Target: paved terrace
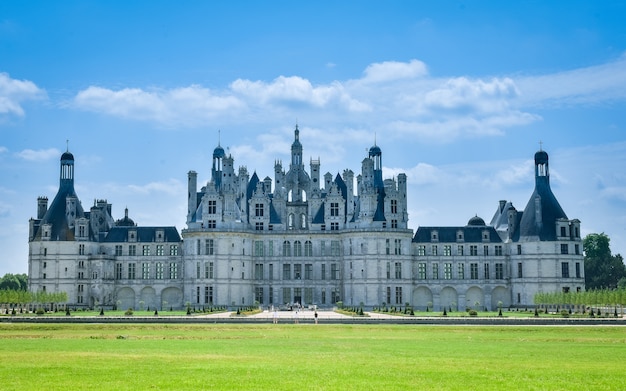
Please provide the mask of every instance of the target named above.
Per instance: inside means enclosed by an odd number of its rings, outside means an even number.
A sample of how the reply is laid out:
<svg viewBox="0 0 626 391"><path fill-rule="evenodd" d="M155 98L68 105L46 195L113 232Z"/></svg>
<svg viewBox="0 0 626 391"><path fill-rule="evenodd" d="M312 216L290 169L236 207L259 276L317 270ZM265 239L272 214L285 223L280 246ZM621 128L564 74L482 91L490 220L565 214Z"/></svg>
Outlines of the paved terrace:
<svg viewBox="0 0 626 391"><path fill-rule="evenodd" d="M306 309L298 311L280 311L272 312L266 310L257 314L246 316L237 315L233 312L225 312L213 314L178 316L84 316L77 315L69 316L0 316L0 322L7 323L160 323L183 324L233 323L246 324L256 324L273 323L275 315L278 324L315 324L314 311ZM548 318L540 317L536 318L532 317L525 318L515 317L480 317L430 316L426 317L412 316L398 316L368 312L362 317L353 317L337 313L331 310L318 310L318 324L413 324L438 325L586 325L626 326L626 318L622 317L614 318L564 318L558 317Z"/></svg>

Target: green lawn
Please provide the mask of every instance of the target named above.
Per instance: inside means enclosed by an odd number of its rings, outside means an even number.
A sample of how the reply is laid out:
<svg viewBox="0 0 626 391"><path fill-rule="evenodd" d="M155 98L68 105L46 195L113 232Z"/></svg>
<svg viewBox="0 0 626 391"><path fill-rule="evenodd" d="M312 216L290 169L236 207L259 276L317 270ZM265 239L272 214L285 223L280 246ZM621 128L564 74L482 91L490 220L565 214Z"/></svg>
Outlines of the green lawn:
<svg viewBox="0 0 626 391"><path fill-rule="evenodd" d="M375 325L287 324L234 325L220 324L195 325L31 324L4 324L0 326L0 384L2 390L160 390L243 389L248 390L311 389L405 390L409 389L492 390L621 390L626 389L626 327L564 327Z"/></svg>

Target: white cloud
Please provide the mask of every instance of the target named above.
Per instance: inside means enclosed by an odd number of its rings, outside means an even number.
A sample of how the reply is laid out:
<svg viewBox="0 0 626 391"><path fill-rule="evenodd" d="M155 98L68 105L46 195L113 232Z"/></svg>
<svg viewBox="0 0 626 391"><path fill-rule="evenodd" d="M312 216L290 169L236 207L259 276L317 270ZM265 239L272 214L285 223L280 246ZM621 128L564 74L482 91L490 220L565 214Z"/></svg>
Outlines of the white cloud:
<svg viewBox="0 0 626 391"><path fill-rule="evenodd" d="M8 152L8 149L6 147L2 146L0 146L0 154Z"/></svg>
<svg viewBox="0 0 626 391"><path fill-rule="evenodd" d="M367 67L364 72L363 82L372 83L380 83L406 79L411 79L426 76L428 73L426 65L421 61L413 59L407 63L403 62L390 61L372 64Z"/></svg>
<svg viewBox="0 0 626 391"><path fill-rule="evenodd" d="M508 109L510 100L516 97L519 93L515 84L511 78L496 79L486 82L482 80L473 80L463 77L448 80L440 87L425 94L425 105L432 108L453 109L464 109L471 110L481 113L488 113L501 112Z"/></svg>
<svg viewBox="0 0 626 391"><path fill-rule="evenodd" d="M212 90L196 85L173 89L154 89L128 88L117 90L93 86L79 92L74 99L74 107L117 117L150 122L169 127L202 127L210 120L221 127L253 123L256 128L274 129L296 118L315 118L316 126L334 127L334 133L350 132L354 129L361 129L364 133L383 132L390 138L410 137L420 143L449 143L466 138L502 136L509 129L541 121L542 117L525 109L539 106L554 101L576 103L626 98L626 57L612 63L561 73L530 77L506 76L485 79L463 77L435 78L428 75L426 65L418 60L403 62L391 61L371 64L365 68L362 78L316 84L301 76L279 76L270 81L237 79L221 90Z"/></svg>
<svg viewBox="0 0 626 391"><path fill-rule="evenodd" d="M180 190L185 188L183 183L179 180L170 178L169 180L163 181L152 182L142 185L128 185L127 187L131 193L140 194L144 195L158 193L172 195L178 195L180 192Z"/></svg>
<svg viewBox="0 0 626 391"><path fill-rule="evenodd" d="M40 99L45 96L45 91L36 86L33 82L26 80L19 80L13 79L6 73L0 73L0 115L11 115L24 116L24 110L20 103L30 100Z"/></svg>
<svg viewBox="0 0 626 391"><path fill-rule="evenodd" d="M559 106L589 104L626 99L626 54L616 60L603 64L551 74L519 77L515 79L520 93L518 104L528 106Z"/></svg>
<svg viewBox="0 0 626 391"><path fill-rule="evenodd" d="M145 91L137 88L127 88L116 91L100 87L91 86L77 94L74 100L75 106L81 109L97 112L128 119L152 121L170 126L182 123L186 125L196 126L219 114L235 112L243 108L243 103L231 96L219 96L214 94L208 89L196 85L168 90Z"/></svg>
<svg viewBox="0 0 626 391"><path fill-rule="evenodd" d="M16 156L22 159L30 161L42 161L57 158L61 155L60 151L54 148L50 148L48 149L42 149L38 150L26 149L16 153Z"/></svg>

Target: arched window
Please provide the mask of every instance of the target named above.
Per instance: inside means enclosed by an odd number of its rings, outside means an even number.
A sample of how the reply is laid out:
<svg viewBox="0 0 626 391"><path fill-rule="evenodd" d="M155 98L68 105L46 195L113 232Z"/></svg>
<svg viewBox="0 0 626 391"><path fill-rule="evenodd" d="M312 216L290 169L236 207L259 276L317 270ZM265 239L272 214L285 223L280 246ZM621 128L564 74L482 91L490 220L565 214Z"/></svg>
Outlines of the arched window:
<svg viewBox="0 0 626 391"><path fill-rule="evenodd" d="M303 256L302 255L302 245L300 241L295 241L294 244L294 256L299 257Z"/></svg>
<svg viewBox="0 0 626 391"><path fill-rule="evenodd" d="M289 214L288 219L288 227L289 229L293 229L294 227L294 216L293 214Z"/></svg>
<svg viewBox="0 0 626 391"><path fill-rule="evenodd" d="M312 246L312 242L307 240L305 243L304 248L304 254L306 257L310 257L313 256Z"/></svg>
<svg viewBox="0 0 626 391"><path fill-rule="evenodd" d="M306 216L305 214L301 214L301 219L300 224L301 222L300 228L305 229L306 227Z"/></svg>
<svg viewBox="0 0 626 391"><path fill-rule="evenodd" d="M285 257L291 256L291 246L289 241L284 241L283 244L283 256L287 256Z"/></svg>

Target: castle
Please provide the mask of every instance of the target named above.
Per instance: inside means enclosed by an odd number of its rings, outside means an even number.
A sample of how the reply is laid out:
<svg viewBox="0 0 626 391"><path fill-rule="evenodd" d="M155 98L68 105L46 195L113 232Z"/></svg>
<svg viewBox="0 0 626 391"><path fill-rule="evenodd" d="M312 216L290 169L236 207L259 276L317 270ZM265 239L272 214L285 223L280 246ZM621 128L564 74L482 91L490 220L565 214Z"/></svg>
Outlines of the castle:
<svg viewBox="0 0 626 391"><path fill-rule="evenodd" d="M330 307L341 301L346 305L403 306L408 303L418 309L467 308L495 309L500 306L531 306L537 292L578 291L585 289L580 220L568 219L550 188L548 154L541 150L535 154L535 189L523 211L519 211L508 201L500 201L489 224L475 215L466 225L450 227L419 227L415 233L408 227L406 174L383 180L382 149L372 145L358 175L346 168L341 175L321 174L319 160L310 160L308 173L303 158L303 148L296 125L289 166L284 169L281 160L274 163L274 178L250 175L244 166L235 171L234 158L218 144L212 155L211 180L198 189L197 172L189 171L186 228L180 232L173 226L146 227L138 225L127 215L116 221L112 216L112 205L97 199L89 211L85 211L74 189L74 156L68 151L61 156L59 189L50 206L44 196L37 199L37 217L29 221L29 283L31 291L67 292L69 305L90 307L151 308L258 305L277 306L294 303Z"/></svg>

